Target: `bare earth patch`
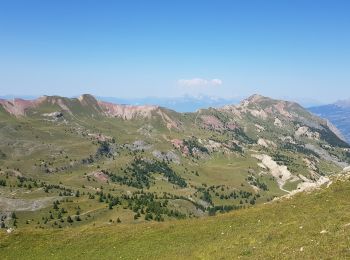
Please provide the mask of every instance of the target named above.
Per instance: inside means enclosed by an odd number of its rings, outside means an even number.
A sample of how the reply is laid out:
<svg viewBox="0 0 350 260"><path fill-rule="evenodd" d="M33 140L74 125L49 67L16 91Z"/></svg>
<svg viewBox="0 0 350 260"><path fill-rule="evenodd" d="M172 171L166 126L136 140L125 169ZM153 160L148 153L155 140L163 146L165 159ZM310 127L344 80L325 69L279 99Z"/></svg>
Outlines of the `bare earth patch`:
<svg viewBox="0 0 350 260"><path fill-rule="evenodd" d="M101 171L95 171L97 172L93 172L88 175L91 176L92 176L98 180L103 182L107 182L109 179L108 175L107 175Z"/></svg>
<svg viewBox="0 0 350 260"><path fill-rule="evenodd" d="M45 207L58 198L54 197L50 197L34 199L15 199L0 197L0 211L6 212L13 211L34 211L39 210Z"/></svg>

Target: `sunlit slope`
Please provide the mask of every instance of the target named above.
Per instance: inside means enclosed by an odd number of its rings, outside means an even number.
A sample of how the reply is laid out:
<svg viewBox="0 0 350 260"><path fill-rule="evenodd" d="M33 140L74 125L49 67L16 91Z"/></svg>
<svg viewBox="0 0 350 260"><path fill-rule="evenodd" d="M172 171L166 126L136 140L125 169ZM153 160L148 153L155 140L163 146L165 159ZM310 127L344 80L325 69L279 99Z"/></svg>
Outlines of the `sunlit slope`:
<svg viewBox="0 0 350 260"><path fill-rule="evenodd" d="M174 221L163 223L149 223L133 225L113 224L104 227L76 228L68 228L56 231L24 229L11 234L0 233L0 252L3 259L65 259L69 258L84 259L220 259L232 259L236 258L247 259L342 259L350 257L350 200L350 181L335 182L329 187L307 194L299 194L291 199L287 199L228 214L202 219Z"/></svg>
<svg viewBox="0 0 350 260"><path fill-rule="evenodd" d="M256 206L288 193L327 183L332 175L340 172L350 164L350 147L326 121L313 115L295 103L255 95L236 105L217 108L202 109L194 113L180 113L154 105L142 106L132 106L108 103L96 100L92 95L84 95L78 98L52 97L45 96L34 100L0 100L0 225L3 231L10 228L21 229L26 228L59 230L68 227L87 227L108 226L119 219L122 224L131 224L189 218L198 218Z"/></svg>

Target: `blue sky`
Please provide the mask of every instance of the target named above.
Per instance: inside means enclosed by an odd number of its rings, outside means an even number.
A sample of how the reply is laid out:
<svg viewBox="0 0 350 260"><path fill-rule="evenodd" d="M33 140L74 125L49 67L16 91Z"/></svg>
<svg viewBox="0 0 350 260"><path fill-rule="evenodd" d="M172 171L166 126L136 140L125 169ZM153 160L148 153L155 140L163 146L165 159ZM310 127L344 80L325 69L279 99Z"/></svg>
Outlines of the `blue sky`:
<svg viewBox="0 0 350 260"><path fill-rule="evenodd" d="M202 94L223 97L247 96L256 93L278 98L310 99L328 102L350 97L350 1L297 0L233 1L213 0L189 1L135 1L131 0L107 1L71 1L0 0L0 94L30 95L55 94L69 96L90 93L100 96L129 97L144 97L148 96L169 97L181 96L185 94L196 95Z"/></svg>

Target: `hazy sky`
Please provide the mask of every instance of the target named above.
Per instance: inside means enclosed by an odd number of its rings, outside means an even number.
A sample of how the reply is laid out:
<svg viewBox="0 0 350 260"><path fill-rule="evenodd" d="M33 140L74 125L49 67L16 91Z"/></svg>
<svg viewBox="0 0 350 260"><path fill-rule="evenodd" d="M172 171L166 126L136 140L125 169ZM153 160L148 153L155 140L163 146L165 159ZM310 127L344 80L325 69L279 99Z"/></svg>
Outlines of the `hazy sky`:
<svg viewBox="0 0 350 260"><path fill-rule="evenodd" d="M85 0L35 1L0 0L0 94L30 95L55 94L68 96L90 93L100 96L131 97L196 95L200 93L222 97L244 96L256 93L274 97L305 98L327 102L350 97L350 1L323 0L259 0L255 1L243 0L155 1L149 0L91 1Z"/></svg>

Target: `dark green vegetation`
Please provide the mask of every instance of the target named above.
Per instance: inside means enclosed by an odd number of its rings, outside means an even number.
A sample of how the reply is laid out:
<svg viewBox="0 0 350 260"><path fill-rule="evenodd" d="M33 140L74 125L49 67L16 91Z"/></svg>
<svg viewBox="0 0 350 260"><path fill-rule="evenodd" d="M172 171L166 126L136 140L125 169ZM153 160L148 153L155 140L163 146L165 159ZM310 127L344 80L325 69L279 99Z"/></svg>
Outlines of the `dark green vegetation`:
<svg viewBox="0 0 350 260"><path fill-rule="evenodd" d="M34 101L17 100L0 102L0 223L3 233L10 228L34 230L66 230L73 228L91 229L112 225L130 225L138 223L164 222L218 215L232 211L244 212L248 208L270 201L293 190L326 182L331 175L339 172L349 164L349 146L331 130L326 121L314 116L295 103L274 100L255 95L236 106L229 106L218 109L204 109L197 112L180 114L170 110L154 106L137 107L117 105L100 102L90 95L84 95L77 100L59 97L44 97Z"/></svg>
<svg viewBox="0 0 350 260"><path fill-rule="evenodd" d="M180 187L185 188L187 185L186 181L175 173L173 169L169 167L169 164L164 161L153 161L144 159L136 156L130 164L126 168L123 172L123 176L116 174L105 172L110 178L112 182L120 183L126 185L141 189L145 187L149 189L150 187L150 180L152 177L151 175L154 173L158 173L162 174L166 179L167 177L168 182L176 185Z"/></svg>

